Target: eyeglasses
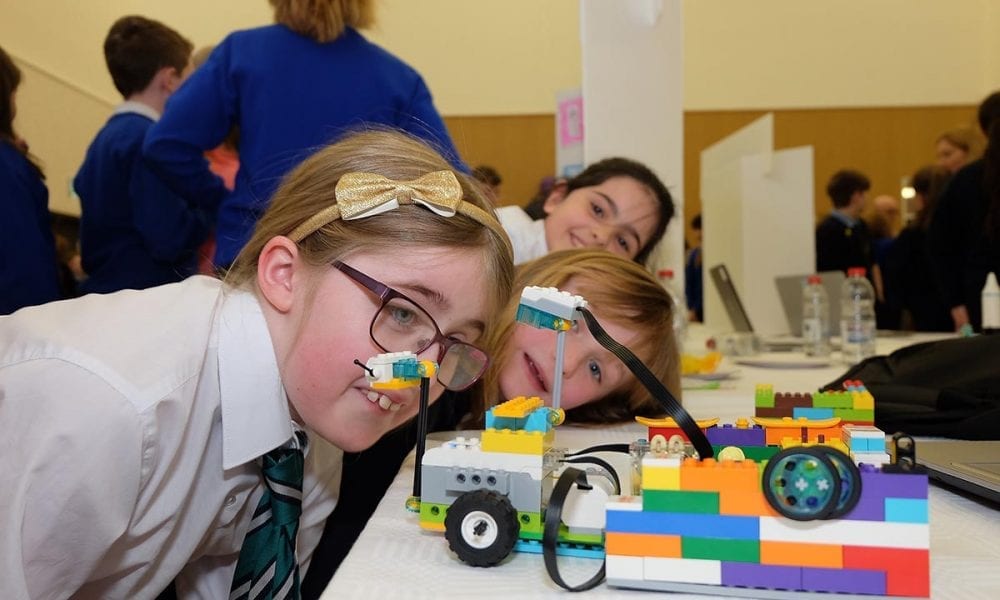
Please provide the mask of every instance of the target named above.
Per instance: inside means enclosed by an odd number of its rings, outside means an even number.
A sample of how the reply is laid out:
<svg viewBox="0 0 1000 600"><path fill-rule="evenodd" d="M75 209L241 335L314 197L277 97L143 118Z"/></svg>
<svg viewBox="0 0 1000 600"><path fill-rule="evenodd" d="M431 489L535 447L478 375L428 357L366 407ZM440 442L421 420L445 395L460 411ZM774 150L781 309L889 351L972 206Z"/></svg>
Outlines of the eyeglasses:
<svg viewBox="0 0 1000 600"><path fill-rule="evenodd" d="M437 358L438 365L437 380L449 390L462 391L472 386L484 373L489 363L489 358L486 352L472 345L443 335L433 318L415 302L400 292L339 261L334 261L333 266L377 296L381 303L370 325L370 337L379 348L386 352L410 351L419 354L436 343L440 343L441 349Z"/></svg>

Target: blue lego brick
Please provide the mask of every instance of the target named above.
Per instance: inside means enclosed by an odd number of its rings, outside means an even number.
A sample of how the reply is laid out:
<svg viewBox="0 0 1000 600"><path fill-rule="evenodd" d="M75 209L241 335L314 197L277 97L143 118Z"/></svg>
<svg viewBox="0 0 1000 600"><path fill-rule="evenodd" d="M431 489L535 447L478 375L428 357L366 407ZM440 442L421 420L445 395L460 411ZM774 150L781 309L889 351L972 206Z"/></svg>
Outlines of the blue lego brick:
<svg viewBox="0 0 1000 600"><path fill-rule="evenodd" d="M802 570L802 588L808 591L880 595L886 595L886 573L881 571L862 569L841 569L805 567Z"/></svg>
<svg viewBox="0 0 1000 600"><path fill-rule="evenodd" d="M793 418L797 419L802 417L812 420L819 420L831 418L834 416L834 408L819 408L795 407L793 410Z"/></svg>
<svg viewBox="0 0 1000 600"><path fill-rule="evenodd" d="M928 523L928 501L924 499L896 498L885 498L885 521L890 522L924 523Z"/></svg>
<svg viewBox="0 0 1000 600"><path fill-rule="evenodd" d="M756 517L686 513L668 513L625 511L607 511L606 531L614 532L660 534L710 538L722 538L746 540L760 540L760 519Z"/></svg>
<svg viewBox="0 0 1000 600"><path fill-rule="evenodd" d="M570 556L584 558L601 559L605 559L605 552L602 547L579 544L558 543L556 549L556 554L560 556ZM514 546L514 551L526 553L541 554L543 550L541 541L535 540L531 540L519 539Z"/></svg>
<svg viewBox="0 0 1000 600"><path fill-rule="evenodd" d="M801 589L802 581L802 567L796 567L723 561L722 566L722 582L725 586L772 589L797 590Z"/></svg>

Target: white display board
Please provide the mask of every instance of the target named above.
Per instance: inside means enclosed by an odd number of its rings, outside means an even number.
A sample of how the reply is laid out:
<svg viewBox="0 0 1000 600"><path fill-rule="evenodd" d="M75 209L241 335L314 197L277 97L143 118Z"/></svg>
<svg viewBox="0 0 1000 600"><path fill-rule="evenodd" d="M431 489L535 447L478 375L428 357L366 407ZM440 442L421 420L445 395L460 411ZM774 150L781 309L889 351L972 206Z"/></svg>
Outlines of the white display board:
<svg viewBox="0 0 1000 600"><path fill-rule="evenodd" d="M732 326L708 273L712 266L725 263L756 332L764 334L787 333L789 328L774 282L776 276L812 273L815 265L813 179L813 152L811 146L773 152L773 116L767 115L704 151L702 155L702 189L705 320L709 327L717 331L731 330Z"/></svg>
<svg viewBox="0 0 1000 600"><path fill-rule="evenodd" d="M773 115L769 113L707 148L701 154L700 184L702 215L702 234L704 321L714 331L727 331L733 329L709 274L710 267L721 263L726 265L739 293L744 294L742 253L744 248L743 209L741 183L741 157L753 155L769 155L773 150Z"/></svg>
<svg viewBox="0 0 1000 600"><path fill-rule="evenodd" d="M649 260L651 269L670 268L675 272L676 284L683 290L684 234L683 192L682 17L680 0L581 0L581 31L584 113L584 163L588 164L609 156L621 156L640 161L652 169L669 188L675 202L675 215L662 242Z"/></svg>

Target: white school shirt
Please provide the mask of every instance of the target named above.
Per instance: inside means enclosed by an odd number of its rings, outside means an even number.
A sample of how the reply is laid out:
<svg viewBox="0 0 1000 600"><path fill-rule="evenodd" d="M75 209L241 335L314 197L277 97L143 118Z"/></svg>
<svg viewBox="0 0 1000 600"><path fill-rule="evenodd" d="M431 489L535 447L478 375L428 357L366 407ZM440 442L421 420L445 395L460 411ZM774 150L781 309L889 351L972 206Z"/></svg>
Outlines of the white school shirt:
<svg viewBox="0 0 1000 600"><path fill-rule="evenodd" d="M495 211L499 221L511 240L514 253L514 264L518 265L542 256L546 255L548 251L544 228L544 219L534 220L519 206L502 206Z"/></svg>
<svg viewBox="0 0 1000 600"><path fill-rule="evenodd" d="M176 577L178 594L181 598L228 598L240 547L263 489L258 457L290 440L293 427L266 324L258 302L251 293L223 287L218 280L194 276L180 283L144 290L97 295L25 309L0 319L0 598L153 598ZM312 434L306 459L303 512L298 540L299 561L306 566L338 494L342 452Z"/></svg>

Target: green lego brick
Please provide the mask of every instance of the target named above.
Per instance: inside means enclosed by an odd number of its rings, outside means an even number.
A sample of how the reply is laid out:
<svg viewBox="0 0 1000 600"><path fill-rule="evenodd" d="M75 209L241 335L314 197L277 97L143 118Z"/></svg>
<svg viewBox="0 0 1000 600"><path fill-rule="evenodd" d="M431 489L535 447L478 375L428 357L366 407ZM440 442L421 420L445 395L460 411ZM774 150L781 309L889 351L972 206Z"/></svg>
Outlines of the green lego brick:
<svg viewBox="0 0 1000 600"><path fill-rule="evenodd" d="M681 542L681 553L683 558L689 558L754 563L760 563L760 540L743 540L693 537L682 537Z"/></svg>
<svg viewBox="0 0 1000 600"><path fill-rule="evenodd" d="M853 408L853 401L850 392L840 392L820 392L813 394L813 405L817 408Z"/></svg>
<svg viewBox="0 0 1000 600"><path fill-rule="evenodd" d="M543 534L544 524L541 513L525 512L518 512L518 519L520 528L519 537L522 539L534 539L541 540Z"/></svg>
<svg viewBox="0 0 1000 600"><path fill-rule="evenodd" d="M870 423L874 422L874 409L838 409L834 409L834 417L840 417L843 421Z"/></svg>
<svg viewBox="0 0 1000 600"><path fill-rule="evenodd" d="M420 522L436 523L443 526L448 506L444 504L435 504L427 502L420 502Z"/></svg>
<svg viewBox="0 0 1000 600"><path fill-rule="evenodd" d="M769 459L777 453L781 448L777 446L739 446L744 453L746 459L757 461L764 461ZM719 452L727 446L719 445L712 445L715 455L718 455Z"/></svg>
<svg viewBox="0 0 1000 600"><path fill-rule="evenodd" d="M758 386L755 392L755 407L759 407L774 408L774 392L772 387L764 387Z"/></svg>
<svg viewBox="0 0 1000 600"><path fill-rule="evenodd" d="M694 513L719 514L719 492L671 490L645 490L642 495L644 511L661 512Z"/></svg>

